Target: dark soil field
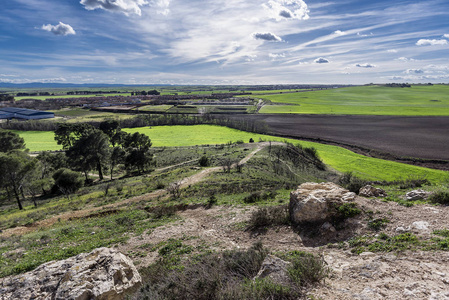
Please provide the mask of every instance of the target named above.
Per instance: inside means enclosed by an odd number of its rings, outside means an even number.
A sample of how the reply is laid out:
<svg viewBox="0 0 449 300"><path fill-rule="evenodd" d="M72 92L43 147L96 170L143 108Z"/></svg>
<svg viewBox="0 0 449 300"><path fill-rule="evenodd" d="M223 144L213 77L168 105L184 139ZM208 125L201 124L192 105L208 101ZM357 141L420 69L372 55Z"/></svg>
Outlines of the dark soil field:
<svg viewBox="0 0 449 300"><path fill-rule="evenodd" d="M385 116L303 115L277 115L253 115L244 117L266 122L269 127L270 134L303 139L307 139L341 145L357 152L383 158L398 160L403 160L407 158L415 158L427 160L444 160L449 161L449 117L409 117ZM424 163L417 163L430 167L438 167L438 162L428 161Z"/></svg>

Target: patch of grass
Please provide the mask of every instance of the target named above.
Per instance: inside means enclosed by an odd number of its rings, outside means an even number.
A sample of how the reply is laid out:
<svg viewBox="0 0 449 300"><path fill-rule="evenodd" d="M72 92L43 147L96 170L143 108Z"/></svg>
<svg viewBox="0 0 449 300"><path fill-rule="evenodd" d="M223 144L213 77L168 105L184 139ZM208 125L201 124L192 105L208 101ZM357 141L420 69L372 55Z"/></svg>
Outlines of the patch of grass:
<svg viewBox="0 0 449 300"><path fill-rule="evenodd" d="M375 218L377 219L370 220L368 223L368 228L372 229L370 230L378 231L385 227L388 222L389 224L389 220L386 218Z"/></svg>
<svg viewBox="0 0 449 300"><path fill-rule="evenodd" d="M259 96L259 98L271 101L274 104L292 104L290 105L266 105L260 111L260 113L290 113L313 114L334 114L357 115L393 115L416 116L445 116L449 115L449 87L445 85L435 85L431 86L419 85L414 85L410 88L393 88L382 86L362 86L306 92ZM436 99L441 101L430 101Z"/></svg>
<svg viewBox="0 0 449 300"><path fill-rule="evenodd" d="M0 277L26 272L35 268L41 264L53 260L61 260L82 253L88 252L96 248L103 247L125 242L130 236L142 234L145 230L163 225L173 220L168 218L159 220L154 220L148 219L148 214L144 211L137 209L133 209L128 211L123 211L118 213L93 216L88 218L76 219L69 221L61 221L48 228L43 228L38 231L18 237L13 236L6 238L2 238L2 245L4 245L0 250L0 257L4 257L0 260ZM9 249L24 249L20 259L8 257Z"/></svg>
<svg viewBox="0 0 449 300"><path fill-rule="evenodd" d="M304 286L320 282L328 276L330 272L330 268L327 267L325 263L323 258L318 257L312 254L301 251L293 251L286 254L284 258L292 263L291 267L288 268L288 273L291 279L296 282L300 285Z"/></svg>
<svg viewBox="0 0 449 300"><path fill-rule="evenodd" d="M360 214L362 211L358 208L356 203L352 202L350 203L345 203L340 206L336 207L337 211L341 218L345 219L354 217Z"/></svg>

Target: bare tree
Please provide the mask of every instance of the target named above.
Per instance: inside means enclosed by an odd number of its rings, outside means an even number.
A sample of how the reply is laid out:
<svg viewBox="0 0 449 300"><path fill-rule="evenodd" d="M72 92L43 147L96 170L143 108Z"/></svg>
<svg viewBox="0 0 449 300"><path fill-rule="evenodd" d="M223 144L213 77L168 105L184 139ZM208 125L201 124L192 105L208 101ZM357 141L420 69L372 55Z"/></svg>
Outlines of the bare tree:
<svg viewBox="0 0 449 300"><path fill-rule="evenodd" d="M175 181L177 182L170 183L168 187L167 186L167 191L176 199L180 197L181 195L181 181Z"/></svg>

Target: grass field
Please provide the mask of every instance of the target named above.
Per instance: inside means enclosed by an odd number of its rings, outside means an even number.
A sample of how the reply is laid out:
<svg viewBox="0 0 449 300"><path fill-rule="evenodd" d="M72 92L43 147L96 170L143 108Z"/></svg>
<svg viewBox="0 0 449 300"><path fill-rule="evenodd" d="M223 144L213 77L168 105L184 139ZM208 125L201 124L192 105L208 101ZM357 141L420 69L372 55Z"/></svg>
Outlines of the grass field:
<svg viewBox="0 0 449 300"><path fill-rule="evenodd" d="M316 148L320 156L325 163L339 172L353 172L357 175L366 179L373 180L391 180L402 179L412 176L425 176L430 180L434 182L441 182L447 179L449 176L448 172L430 169L384 160L368 157L354 153L346 149L340 147L271 136L250 133L224 127L205 125L196 125L194 126L165 126L124 129L124 131L131 133L138 132L146 134L150 137L154 147L163 147L186 146L213 144L222 144L230 141L235 142L239 140L246 142L252 137L256 143L259 139L277 141L287 141L295 144L299 143L304 146ZM26 145L31 151L58 150L61 148L54 140L54 136L53 132L38 132L28 131L26 132L17 132L25 139Z"/></svg>
<svg viewBox="0 0 449 300"><path fill-rule="evenodd" d="M435 85L431 86L419 85L408 88L395 88L379 86L366 86L343 88L309 92L305 92L259 96L259 98L269 100L274 104L279 103L291 105L266 105L260 111L260 113L290 113L313 114L337 114L360 115L390 115L413 116L449 116L449 86L443 85Z"/></svg>
<svg viewBox="0 0 449 300"><path fill-rule="evenodd" d="M117 120L130 118L135 116L132 114L119 114L115 113L103 112L94 111L83 109L64 109L62 110L56 110L52 111L57 116L68 117L71 119L67 122L73 123L95 121L102 121L106 119L113 119Z"/></svg>

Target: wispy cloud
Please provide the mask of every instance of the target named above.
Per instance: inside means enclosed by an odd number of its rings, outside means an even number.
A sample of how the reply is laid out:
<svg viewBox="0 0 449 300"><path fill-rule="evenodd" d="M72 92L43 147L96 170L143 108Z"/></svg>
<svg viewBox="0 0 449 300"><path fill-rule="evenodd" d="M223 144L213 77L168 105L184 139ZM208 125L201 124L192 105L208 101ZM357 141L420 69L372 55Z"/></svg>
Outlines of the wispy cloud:
<svg viewBox="0 0 449 300"><path fill-rule="evenodd" d="M120 12L126 15L132 14L141 15L141 7L151 4L146 0L81 0L80 3L88 10L102 9L113 12Z"/></svg>
<svg viewBox="0 0 449 300"><path fill-rule="evenodd" d="M75 35L76 33L74 29L70 25L59 22L59 24L57 25L53 25L49 24L45 25L42 25L41 29L52 33L56 35L63 36L71 35Z"/></svg>

